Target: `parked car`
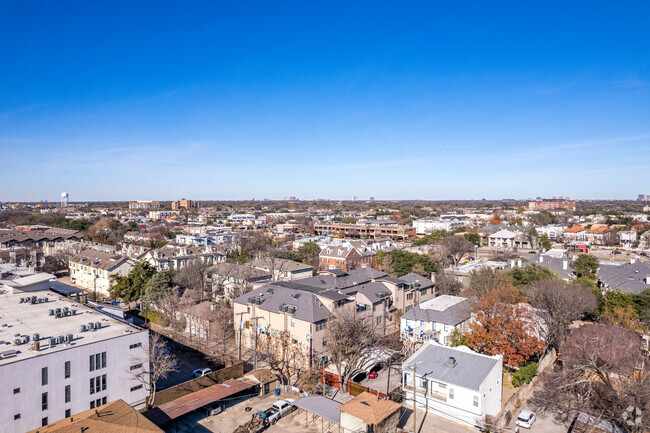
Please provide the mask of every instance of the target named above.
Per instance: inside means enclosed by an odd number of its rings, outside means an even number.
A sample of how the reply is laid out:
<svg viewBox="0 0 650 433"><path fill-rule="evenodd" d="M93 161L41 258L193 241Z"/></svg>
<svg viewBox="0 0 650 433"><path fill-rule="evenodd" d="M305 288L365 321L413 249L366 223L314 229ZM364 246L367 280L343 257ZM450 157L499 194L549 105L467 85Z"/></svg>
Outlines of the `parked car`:
<svg viewBox="0 0 650 433"><path fill-rule="evenodd" d="M279 400L276 402L268 409L261 414L262 419L263 418L271 424L275 424L279 419L295 410L297 408L293 405L294 399L287 399L283 400Z"/></svg>
<svg viewBox="0 0 650 433"><path fill-rule="evenodd" d="M529 251L529 254L537 254L537 252L535 251Z"/></svg>
<svg viewBox="0 0 650 433"><path fill-rule="evenodd" d="M212 373L212 370L209 368L202 368L204 369L200 369L194 370L193 375L194 378L197 378L205 376L208 374Z"/></svg>
<svg viewBox="0 0 650 433"><path fill-rule="evenodd" d="M536 419L536 415L534 412L526 410L522 410L519 414L516 421L516 425L517 425L524 428L531 428Z"/></svg>

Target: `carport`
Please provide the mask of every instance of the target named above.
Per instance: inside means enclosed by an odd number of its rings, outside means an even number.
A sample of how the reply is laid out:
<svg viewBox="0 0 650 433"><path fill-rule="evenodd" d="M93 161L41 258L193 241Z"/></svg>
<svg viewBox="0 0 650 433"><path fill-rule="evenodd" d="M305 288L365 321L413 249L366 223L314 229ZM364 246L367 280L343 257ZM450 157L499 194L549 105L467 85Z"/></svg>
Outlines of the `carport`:
<svg viewBox="0 0 650 433"><path fill-rule="evenodd" d="M319 418L321 419L321 432L324 432L332 426L335 425L339 426L339 432L340 430L340 411L338 408L342 403L317 395L312 395L296 400L293 405L305 411L305 426L307 426ZM311 420L308 419L308 413L312 414ZM325 421L327 421L327 425L325 425Z"/></svg>
<svg viewBox="0 0 650 433"><path fill-rule="evenodd" d="M255 387L259 385L251 381L245 380L230 379L223 383L211 386L181 397L167 403L162 404L144 413L147 418L155 424L159 426L167 422L178 418L183 415L207 405L226 398L231 397Z"/></svg>

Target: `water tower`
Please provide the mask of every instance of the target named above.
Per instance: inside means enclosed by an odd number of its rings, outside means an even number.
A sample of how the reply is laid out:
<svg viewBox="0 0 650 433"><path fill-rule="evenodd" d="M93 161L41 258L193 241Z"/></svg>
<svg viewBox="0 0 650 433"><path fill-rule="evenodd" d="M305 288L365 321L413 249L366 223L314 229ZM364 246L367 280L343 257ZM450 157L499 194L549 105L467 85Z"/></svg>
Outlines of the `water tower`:
<svg viewBox="0 0 650 433"><path fill-rule="evenodd" d="M63 207L64 208L68 206L69 202L69 194L66 192L62 192L61 195L61 207Z"/></svg>

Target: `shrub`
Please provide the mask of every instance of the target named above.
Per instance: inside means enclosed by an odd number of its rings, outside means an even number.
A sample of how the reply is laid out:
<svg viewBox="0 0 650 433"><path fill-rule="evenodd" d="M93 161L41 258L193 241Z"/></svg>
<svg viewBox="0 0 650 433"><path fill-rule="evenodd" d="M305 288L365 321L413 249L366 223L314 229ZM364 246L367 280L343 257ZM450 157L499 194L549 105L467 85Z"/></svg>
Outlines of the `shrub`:
<svg viewBox="0 0 650 433"><path fill-rule="evenodd" d="M516 388L526 383L526 384L530 383L533 378L537 373L538 369L538 363L534 362L528 362L522 367L518 370L512 375L512 383Z"/></svg>
<svg viewBox="0 0 650 433"><path fill-rule="evenodd" d="M154 311L148 310L144 315L150 322L156 324L160 326L165 327L169 326L169 322L167 318L160 313L156 311Z"/></svg>

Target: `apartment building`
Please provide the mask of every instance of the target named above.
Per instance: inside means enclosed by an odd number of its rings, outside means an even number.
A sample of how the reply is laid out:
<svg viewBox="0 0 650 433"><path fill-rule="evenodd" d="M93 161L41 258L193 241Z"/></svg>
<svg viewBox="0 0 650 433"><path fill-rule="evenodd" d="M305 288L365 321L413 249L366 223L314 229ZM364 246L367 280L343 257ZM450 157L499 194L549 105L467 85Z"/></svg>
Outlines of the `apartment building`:
<svg viewBox="0 0 650 433"><path fill-rule="evenodd" d="M161 209L164 207L162 202L154 201L134 201L129 203L129 209L134 210L140 210Z"/></svg>
<svg viewBox="0 0 650 433"><path fill-rule="evenodd" d="M576 203L567 199L562 198L558 199L552 198L554 199L546 199L529 202L529 210L533 211L552 210L568 210L575 211L576 207Z"/></svg>
<svg viewBox="0 0 650 433"><path fill-rule="evenodd" d="M22 433L103 405L109 402L121 399L132 406L141 407L148 393L147 387L129 373L135 369L149 367L133 363L137 352L146 351L149 343L148 331L106 315L50 291L39 282L2 287L3 301L0 305L0 314L3 323L0 330L7 345L0 355L0 399L3 403L0 409L0 424L3 432Z"/></svg>
<svg viewBox="0 0 650 433"><path fill-rule="evenodd" d="M420 342L431 340L447 345L449 336L455 329L466 330L469 323L475 302L474 298L467 298L448 295L443 295L421 303L403 314L400 319L400 334L405 338Z"/></svg>
<svg viewBox="0 0 650 433"><path fill-rule="evenodd" d="M129 258L118 254L114 254L95 250L86 249L74 256L69 263L71 282L86 289L105 296L109 296L109 289L112 275L128 275L134 264Z"/></svg>
<svg viewBox="0 0 650 433"><path fill-rule="evenodd" d="M443 218L435 218L431 219L420 219L413 221L413 225L418 235L425 235L435 231L442 231L451 232L458 228L465 227L467 224L466 220L451 218L453 219Z"/></svg>
<svg viewBox="0 0 650 433"><path fill-rule="evenodd" d="M367 238L381 236L387 236L396 239L406 240L416 237L416 228L412 227L399 225L394 221L373 220L353 224L349 224L333 222L319 222L314 225L314 230L316 234L321 235L357 238Z"/></svg>
<svg viewBox="0 0 650 433"><path fill-rule="evenodd" d="M372 264L374 253L370 252L361 253L358 249L349 244L345 246L328 246L321 251L319 255L319 260L321 268L330 270L337 269L344 271L368 267L372 267Z"/></svg>
<svg viewBox="0 0 650 433"><path fill-rule="evenodd" d="M274 281L290 281L313 277L313 267L302 263L286 259L270 258L263 258L251 262L250 265L255 268L270 273Z"/></svg>
<svg viewBox="0 0 650 433"><path fill-rule="evenodd" d="M226 258L226 253L221 247L209 245L202 247L195 247L174 243L170 243L160 248L147 251L142 258L153 266L159 271L175 269L179 269L189 264L196 262L211 264L222 263Z"/></svg>
<svg viewBox="0 0 650 433"><path fill-rule="evenodd" d="M171 202L171 206L172 210L189 209L197 209L201 208L201 202L189 200L182 198L172 203Z"/></svg>

